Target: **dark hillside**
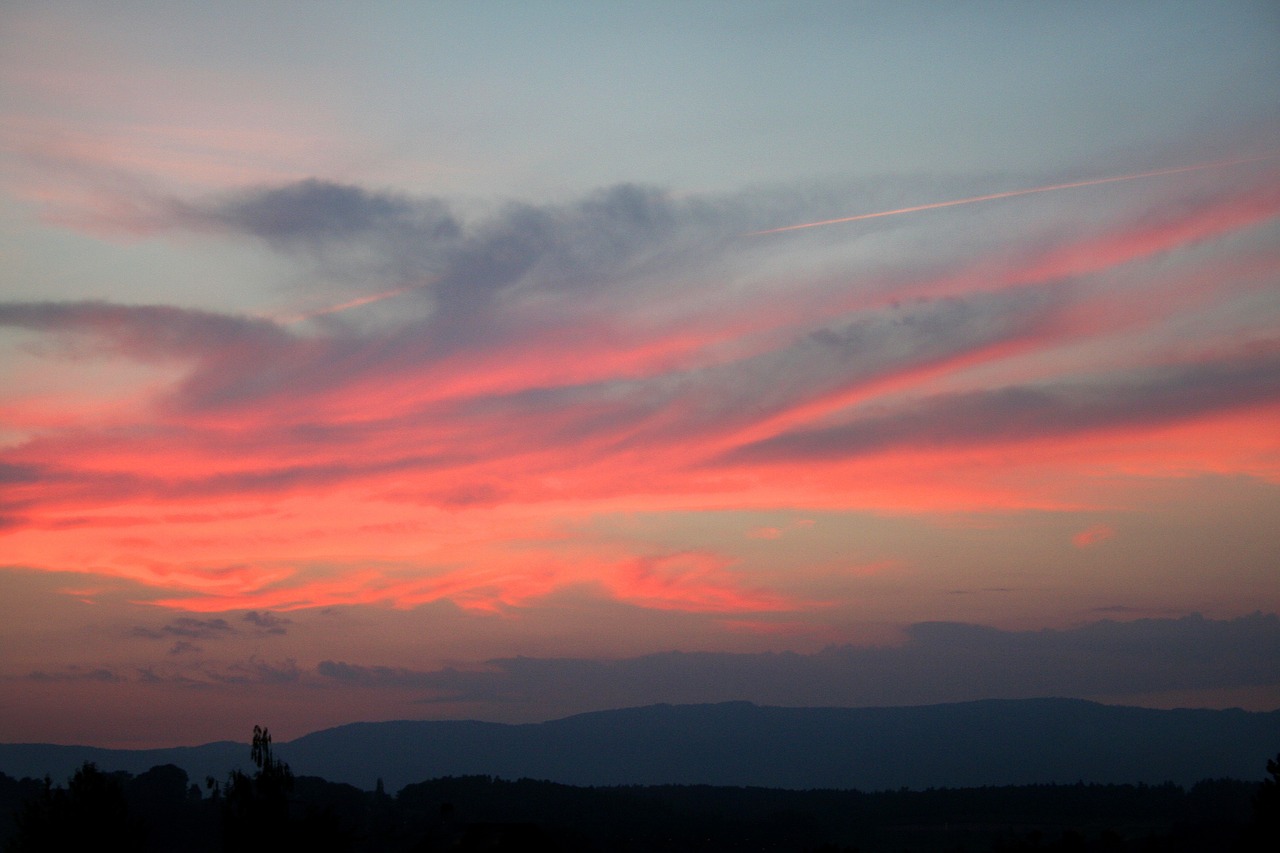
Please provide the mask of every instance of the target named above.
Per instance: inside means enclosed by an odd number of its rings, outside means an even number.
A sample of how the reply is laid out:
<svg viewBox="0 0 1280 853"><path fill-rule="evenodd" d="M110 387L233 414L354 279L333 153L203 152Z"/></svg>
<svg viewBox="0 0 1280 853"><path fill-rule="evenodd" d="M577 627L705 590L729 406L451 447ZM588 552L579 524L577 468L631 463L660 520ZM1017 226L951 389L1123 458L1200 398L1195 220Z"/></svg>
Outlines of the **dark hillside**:
<svg viewBox="0 0 1280 853"><path fill-rule="evenodd" d="M798 788L882 789L1088 782L1190 785L1203 778L1246 778L1257 773L1257 757L1280 749L1280 712L1185 710L1168 711L1106 706L1083 701L1047 699L865 709L760 707L747 703L649 707L585 714L541 724L513 726L472 722L404 722L350 725L315 733L287 744L295 765L306 772L370 788L379 774L391 788L430 776L487 774L508 778L539 778L575 785L700 784Z"/></svg>
<svg viewBox="0 0 1280 853"><path fill-rule="evenodd" d="M313 733L279 746L297 772L372 790L380 777L390 792L426 778L481 775L599 786L671 784L877 790L1075 783L1190 785L1205 778L1250 778L1258 774L1258 757L1280 751L1280 712L1257 713L1238 710L1156 710L1109 706L1077 700L1041 699L884 708L781 708L740 703L676 706L664 705L591 713L539 724L511 725L466 721L359 723ZM67 778L83 761L136 774L158 764L176 764L198 781L246 766L247 748L240 744L219 743L182 749L131 751L43 745L0 745L0 771L13 776Z"/></svg>

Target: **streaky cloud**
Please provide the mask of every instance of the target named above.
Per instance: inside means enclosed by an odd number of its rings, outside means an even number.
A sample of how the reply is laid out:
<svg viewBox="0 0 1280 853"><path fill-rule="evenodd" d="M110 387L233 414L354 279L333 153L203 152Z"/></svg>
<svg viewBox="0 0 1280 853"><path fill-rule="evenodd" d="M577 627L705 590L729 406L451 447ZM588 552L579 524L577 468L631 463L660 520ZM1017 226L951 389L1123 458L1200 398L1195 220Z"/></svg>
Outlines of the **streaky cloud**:
<svg viewBox="0 0 1280 853"><path fill-rule="evenodd" d="M1226 414L1255 412L1252 423L1221 424L1215 453L1148 467L1270 477L1259 411L1280 402L1280 362L1272 330L1237 331L1267 309L1265 283L1278 267L1274 251L1257 247L1238 269L1220 236L1250 241L1278 208L1274 187L1232 185L1168 194L1177 204L1141 203L1090 221L1003 222L1002 240L935 239L927 229L883 230L864 241L802 241L776 256L740 236L745 221L798 201L767 192L725 200L623 184L556 204L507 204L466 220L440 202L313 180L199 199L175 227L251 235L319 264L347 264L350 251L379 266L368 280L376 294L403 291L395 310L366 323L346 322L343 311L295 325L227 312L97 301L0 303L0 325L36 331L35 357L64 355L63 371L87 353L162 364L166 379L128 388L86 416L75 404L9 407L15 438L0 451L4 521L17 564L66 571L101 536L158 501L191 524L135 523L128 545L92 570L168 591L156 603L205 613L375 602L405 608L444 598L491 613L580 581L589 566L600 570L608 595L646 607L712 613L804 608L810 597L744 581L732 556L711 573L689 568L674 582L651 561L690 549L637 543L630 554L595 546L549 545L538 559L567 569L508 565L523 544L478 549L474 538L455 544L463 559L417 556L390 572L362 568L342 540L359 541L373 514L422 517L421 511L537 517L521 535L551 541L562 514L793 507L907 510L1081 506L1077 495L1058 495L1039 442L1126 438L1138 446L1154 431ZM427 531L388 533L385 546L407 555L424 536L451 542L450 521L432 515ZM962 457L972 448L1002 448L1018 482L999 482L1000 469ZM283 556L276 538L289 539L347 581L312 574L310 559ZM1163 342L1156 331L1173 321L1202 331L1194 346ZM1178 249L1193 255L1190 268L1159 268L1159 255ZM1118 447L1098 467L1123 469ZM202 549L189 563L172 557L190 545ZM289 520L273 514L280 498L291 502ZM793 477L765 467L794 462Z"/></svg>
<svg viewBox="0 0 1280 853"><path fill-rule="evenodd" d="M722 460L729 462L853 457L894 447L913 446L935 447L1013 442L1178 421L1220 411L1280 401L1280 348L1271 343L1218 361L1166 366L1155 370L1127 372L1097 380L1020 386L933 396L884 413L874 411L847 424L827 428L795 430L729 451Z"/></svg>
<svg viewBox="0 0 1280 853"><path fill-rule="evenodd" d="M245 363L260 361L283 346L289 338L288 333L269 320L231 314L161 305L125 305L101 301L0 303L0 325L66 335L76 335L94 341L107 351L141 360L220 356L229 359L232 353Z"/></svg>

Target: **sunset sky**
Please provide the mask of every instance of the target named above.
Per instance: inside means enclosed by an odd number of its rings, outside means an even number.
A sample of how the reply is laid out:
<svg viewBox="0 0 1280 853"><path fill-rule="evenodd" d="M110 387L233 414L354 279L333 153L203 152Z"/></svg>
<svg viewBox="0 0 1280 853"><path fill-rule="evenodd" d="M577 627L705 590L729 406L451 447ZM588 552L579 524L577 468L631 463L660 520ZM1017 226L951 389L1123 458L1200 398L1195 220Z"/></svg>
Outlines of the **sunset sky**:
<svg viewBox="0 0 1280 853"><path fill-rule="evenodd" d="M1018 696L1071 696L1151 706L1280 708L1280 6L1273 2L725 3L14 2L0 7L0 740L148 747L242 738L259 722L285 740L340 722L407 718L529 721L624 705L745 699L772 704L907 704Z"/></svg>

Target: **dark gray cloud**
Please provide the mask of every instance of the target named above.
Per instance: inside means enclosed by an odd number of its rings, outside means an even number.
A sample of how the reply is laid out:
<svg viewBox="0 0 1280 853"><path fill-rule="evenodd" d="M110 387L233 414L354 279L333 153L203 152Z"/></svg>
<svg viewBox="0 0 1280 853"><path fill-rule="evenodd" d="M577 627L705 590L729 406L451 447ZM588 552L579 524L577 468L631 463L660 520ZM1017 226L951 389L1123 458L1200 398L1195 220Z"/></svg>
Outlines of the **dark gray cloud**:
<svg viewBox="0 0 1280 853"><path fill-rule="evenodd" d="M245 661L235 662L218 669L210 668L203 669L202 673L208 680L226 684L291 684L296 682L302 677L302 671L292 658L274 663L253 659Z"/></svg>
<svg viewBox="0 0 1280 853"><path fill-rule="evenodd" d="M698 221L696 205L677 203L658 190L630 185L622 185L597 192L576 203L556 206L511 205L479 224L449 252L434 293L456 316L473 314L499 292L520 285L547 293L607 290L625 276L634 287L633 275L646 264L679 251L682 242L677 238Z"/></svg>
<svg viewBox="0 0 1280 853"><path fill-rule="evenodd" d="M142 683L167 684L199 688L206 688L218 685L291 685L299 682L304 674L293 659L271 662L252 657L245 660L227 662L223 661L173 662L169 664L145 667L137 670L137 681Z"/></svg>
<svg viewBox="0 0 1280 853"><path fill-rule="evenodd" d="M618 660L508 658L490 661L482 671L447 669L427 672L326 661L317 668L319 676L353 686L421 690L446 701L497 703L506 706L553 705L562 709L617 707L657 702L694 703L744 699L767 704L833 706L917 704L992 698L1079 697L1258 686L1280 684L1280 616L1260 613L1235 619L1214 620L1195 615L1181 618L1097 622L1070 629L1015 632L959 623L937 622L913 624L903 645L888 647L833 646L813 654L783 653L745 654L672 652Z"/></svg>
<svg viewBox="0 0 1280 853"><path fill-rule="evenodd" d="M287 633L287 625L292 624L293 620L268 611L249 611L244 616L244 620L254 626L263 633L282 635Z"/></svg>
<svg viewBox="0 0 1280 853"><path fill-rule="evenodd" d="M310 246L390 234L406 239L449 239L458 235L460 227L443 202L433 199L411 200L405 196L315 179L307 179L283 186L254 188L218 199L194 203L173 203L178 222L193 227L217 228L257 236L283 248Z"/></svg>
<svg viewBox="0 0 1280 853"><path fill-rule="evenodd" d="M188 676L170 672L158 672L156 667L146 667L137 669L137 681L144 684L173 684L192 687L200 687L207 686L207 682Z"/></svg>
<svg viewBox="0 0 1280 853"><path fill-rule="evenodd" d="M449 317L449 323L434 323L437 334L448 334L462 321L486 313L496 295L520 285L548 292L607 287L645 254L665 245L665 252L687 253L692 235L702 242L708 233L736 234L739 217L729 216L730 206L717 209L703 201L675 201L659 190L623 184L593 193L576 202L540 205L511 203L464 223L443 200L404 195L314 179L284 185L250 188L234 194L188 202L169 201L153 216L168 227L229 232L257 237L282 250L308 249L319 262L345 274L356 264L374 270L380 286L411 284L432 299L436 314Z"/></svg>
<svg viewBox="0 0 1280 853"><path fill-rule="evenodd" d="M176 637L191 639L212 639L227 636L236 631L224 618L200 619L190 617L179 617L158 628L136 627L130 632L130 636L149 639L165 639Z"/></svg>
<svg viewBox="0 0 1280 853"><path fill-rule="evenodd" d="M33 671L27 675L28 680L39 682L98 682L117 683L125 680L122 676L109 669L100 667L96 668L82 667L73 665L57 671L47 671L41 670Z"/></svg>
<svg viewBox="0 0 1280 853"><path fill-rule="evenodd" d="M417 689L435 687L439 677L439 673L421 672L403 668L379 666L363 666L328 660L324 660L317 665L316 672L323 677L340 683L364 687L388 687Z"/></svg>

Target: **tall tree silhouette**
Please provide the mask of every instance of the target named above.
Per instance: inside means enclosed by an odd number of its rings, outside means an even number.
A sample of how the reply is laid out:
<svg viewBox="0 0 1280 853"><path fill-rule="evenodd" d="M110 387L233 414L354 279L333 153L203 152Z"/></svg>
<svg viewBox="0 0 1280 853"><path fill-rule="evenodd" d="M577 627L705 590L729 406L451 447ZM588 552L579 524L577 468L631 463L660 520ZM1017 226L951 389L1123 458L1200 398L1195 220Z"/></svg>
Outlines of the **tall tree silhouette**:
<svg viewBox="0 0 1280 853"><path fill-rule="evenodd" d="M269 729L255 725L250 755L257 771L251 777L237 770L230 775L223 798L224 820L224 844L229 851L277 851L289 847L289 795L293 788L294 776L288 765L274 757Z"/></svg>

